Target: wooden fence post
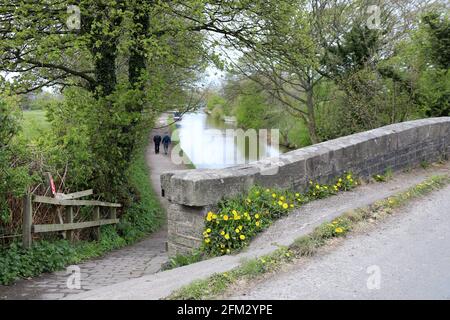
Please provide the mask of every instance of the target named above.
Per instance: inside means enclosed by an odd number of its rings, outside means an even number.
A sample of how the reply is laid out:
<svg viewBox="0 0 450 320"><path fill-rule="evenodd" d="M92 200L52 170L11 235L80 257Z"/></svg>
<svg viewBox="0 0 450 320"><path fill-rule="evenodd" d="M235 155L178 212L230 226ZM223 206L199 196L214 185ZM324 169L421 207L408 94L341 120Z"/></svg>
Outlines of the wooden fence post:
<svg viewBox="0 0 450 320"><path fill-rule="evenodd" d="M117 217L117 213L115 212L117 212L115 207L110 207L110 217L108 218L112 219L116 219Z"/></svg>
<svg viewBox="0 0 450 320"><path fill-rule="evenodd" d="M98 206L94 207L93 220L95 221L99 221L100 219L100 208L101 207ZM96 240L100 240L100 226L98 226L94 228L94 236Z"/></svg>
<svg viewBox="0 0 450 320"><path fill-rule="evenodd" d="M73 208L72 206L68 206L67 208L66 206L66 214L65 212L66 223L73 223L74 221ZM74 238L73 235L73 230L67 230L66 233L66 239L71 242L73 242Z"/></svg>
<svg viewBox="0 0 450 320"><path fill-rule="evenodd" d="M33 219L32 200L32 196L29 192L24 196L23 203L23 210L22 233L22 243L24 248L30 248L32 244L32 229Z"/></svg>

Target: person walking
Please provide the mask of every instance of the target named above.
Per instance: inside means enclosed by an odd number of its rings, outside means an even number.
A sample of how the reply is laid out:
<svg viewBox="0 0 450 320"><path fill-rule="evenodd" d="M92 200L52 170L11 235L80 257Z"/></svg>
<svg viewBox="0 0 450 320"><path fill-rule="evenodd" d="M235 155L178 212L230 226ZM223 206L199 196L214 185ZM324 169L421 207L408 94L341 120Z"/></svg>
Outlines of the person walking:
<svg viewBox="0 0 450 320"><path fill-rule="evenodd" d="M171 139L167 132L163 137L162 142L164 147L164 151L166 155L168 154L169 144L170 146L171 140Z"/></svg>
<svg viewBox="0 0 450 320"><path fill-rule="evenodd" d="M155 154L159 154L160 146L160 142L161 144L162 139L160 135L155 135L153 138L154 143L155 147Z"/></svg>

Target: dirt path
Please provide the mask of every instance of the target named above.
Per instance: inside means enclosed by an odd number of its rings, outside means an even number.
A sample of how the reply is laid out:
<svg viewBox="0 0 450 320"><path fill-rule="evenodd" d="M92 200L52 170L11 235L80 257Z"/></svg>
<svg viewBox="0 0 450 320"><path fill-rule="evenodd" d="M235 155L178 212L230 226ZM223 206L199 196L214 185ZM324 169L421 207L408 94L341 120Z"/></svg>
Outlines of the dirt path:
<svg viewBox="0 0 450 320"><path fill-rule="evenodd" d="M61 299L78 293L85 292L158 272L162 264L168 260L166 250L167 230L165 225L161 230L151 235L147 238L131 246L113 251L103 257L85 262L78 265L81 272L81 290L67 289L68 276L65 270L44 275L28 280L21 280L10 286L0 286L0 299ZM155 191L160 196L160 174L165 171L184 169L184 167L172 163L169 156L162 154L155 155L152 138L157 132L161 135L169 129L161 129L152 131L149 145L146 151L146 158L151 174L150 180ZM163 115L155 127L159 127L167 121L167 116ZM167 205L166 200L160 197L161 204L165 209Z"/></svg>

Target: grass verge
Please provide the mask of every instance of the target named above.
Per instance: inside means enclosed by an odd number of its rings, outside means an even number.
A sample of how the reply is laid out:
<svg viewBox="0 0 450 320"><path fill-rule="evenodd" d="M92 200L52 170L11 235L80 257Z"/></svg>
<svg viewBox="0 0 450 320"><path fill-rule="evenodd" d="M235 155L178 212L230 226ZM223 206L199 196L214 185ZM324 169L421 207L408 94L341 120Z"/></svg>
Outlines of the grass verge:
<svg viewBox="0 0 450 320"><path fill-rule="evenodd" d="M21 125L22 127L22 131L24 136L27 140L31 140L36 138L42 133L48 130L50 126L49 122L47 120L46 115L44 110L34 110L30 111L23 111L23 117Z"/></svg>
<svg viewBox="0 0 450 320"><path fill-rule="evenodd" d="M30 278L46 272L51 272L60 270L69 265L76 264L92 258L101 256L108 252L134 243L159 227L164 220L164 213L150 183L149 172L145 160L144 151L140 150L134 159L127 173L129 180L129 184L135 197L126 211L120 218L120 222L117 227L105 226L101 228L101 240L93 242L89 241L81 241L74 244L64 240L48 241L36 241L30 250L24 249L19 243L14 243L8 248L0 249L0 284L7 285L20 278Z"/></svg>
<svg viewBox="0 0 450 320"><path fill-rule="evenodd" d="M245 262L237 268L225 273L215 274L207 279L195 281L171 294L167 299L176 300L196 300L213 299L225 294L229 288L239 282L241 286L247 282L254 280L264 274L270 273L279 270L281 266L285 265L291 262L295 259L307 256L312 256L322 247L326 245L334 238L343 237L353 230L359 225L370 219L375 219L379 220L388 215L392 214L395 210L404 206L410 201L414 199L419 198L435 190L442 188L450 183L450 177L446 175L432 177L406 191L378 202L366 207L347 212L333 221L323 224L315 229L311 234L298 238L288 247L282 247L272 253L256 259L252 259Z"/></svg>

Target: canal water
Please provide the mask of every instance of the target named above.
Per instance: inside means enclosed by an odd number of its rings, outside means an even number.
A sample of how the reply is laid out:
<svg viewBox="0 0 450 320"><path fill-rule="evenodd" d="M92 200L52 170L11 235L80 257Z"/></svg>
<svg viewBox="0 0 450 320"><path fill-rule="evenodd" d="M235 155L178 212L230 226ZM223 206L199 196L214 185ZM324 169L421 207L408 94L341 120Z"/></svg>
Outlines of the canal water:
<svg viewBox="0 0 450 320"><path fill-rule="evenodd" d="M176 123L177 128L172 134L172 139L175 145L182 149L185 154L196 168L223 168L236 165L247 164L268 157L274 157L286 151L278 146L278 135L277 131L267 130L258 131L254 130L243 130L238 128L232 123L226 123L209 115L202 111L190 113L184 114L182 120Z"/></svg>

